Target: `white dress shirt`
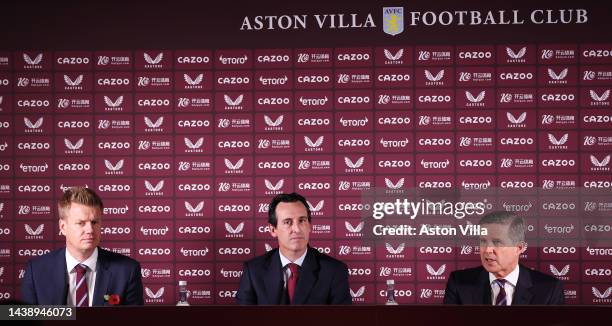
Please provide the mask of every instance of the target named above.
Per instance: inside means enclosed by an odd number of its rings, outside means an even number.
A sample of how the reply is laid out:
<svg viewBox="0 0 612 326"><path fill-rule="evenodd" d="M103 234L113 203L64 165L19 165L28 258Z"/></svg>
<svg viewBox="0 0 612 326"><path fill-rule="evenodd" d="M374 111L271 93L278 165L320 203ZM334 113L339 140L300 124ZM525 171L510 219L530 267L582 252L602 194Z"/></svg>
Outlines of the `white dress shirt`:
<svg viewBox="0 0 612 326"><path fill-rule="evenodd" d="M504 278L506 281L504 285L504 289L506 293L506 303L508 306L512 304L513 297L518 280L519 276L519 267L518 263L514 270ZM500 291L500 287L497 282L494 281L498 278L492 273L489 273L490 284L492 291L492 305L495 305L495 300Z"/></svg>
<svg viewBox="0 0 612 326"><path fill-rule="evenodd" d="M291 263L291 261L282 254L280 250L279 249L279 253L283 270L284 288L286 288L288 278L291 276L291 272L290 268L288 268L287 264ZM304 254L294 261L293 262L294 263L301 267L308 251L308 248L304 253Z"/></svg>
<svg viewBox="0 0 612 326"><path fill-rule="evenodd" d="M97 267L98 249L96 247L91 256L84 261L80 262L76 259L66 250L66 263L68 275L68 281L69 289L67 297L67 305L75 306L76 298L76 284L77 274L75 269L76 265L81 264L87 266L87 270L85 275L87 284L89 306L92 306Z"/></svg>

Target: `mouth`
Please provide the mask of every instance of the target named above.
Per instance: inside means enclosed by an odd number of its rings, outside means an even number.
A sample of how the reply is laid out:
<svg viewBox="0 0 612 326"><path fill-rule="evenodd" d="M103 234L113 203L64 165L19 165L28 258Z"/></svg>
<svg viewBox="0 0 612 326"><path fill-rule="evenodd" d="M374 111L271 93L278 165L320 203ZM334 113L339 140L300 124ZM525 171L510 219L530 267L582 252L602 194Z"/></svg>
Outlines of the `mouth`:
<svg viewBox="0 0 612 326"><path fill-rule="evenodd" d="M484 259L486 263L491 264L496 262L496 259L491 258L487 258L485 257Z"/></svg>

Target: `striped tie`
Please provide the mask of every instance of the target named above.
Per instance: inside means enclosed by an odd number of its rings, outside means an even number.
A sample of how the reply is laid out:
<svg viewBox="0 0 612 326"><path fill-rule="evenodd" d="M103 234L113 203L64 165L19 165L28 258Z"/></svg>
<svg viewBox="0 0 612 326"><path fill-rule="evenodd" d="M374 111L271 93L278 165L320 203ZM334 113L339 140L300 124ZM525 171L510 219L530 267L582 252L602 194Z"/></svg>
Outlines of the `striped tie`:
<svg viewBox="0 0 612 326"><path fill-rule="evenodd" d="M495 305L498 306L506 306L507 304L505 288L504 286L506 281L505 279L496 279L495 281L499 287L500 291L497 296L495 301Z"/></svg>
<svg viewBox="0 0 612 326"><path fill-rule="evenodd" d="M76 285L76 307L89 307L88 292L87 281L85 276L87 269L86 265L79 264L75 266L76 274L77 272Z"/></svg>

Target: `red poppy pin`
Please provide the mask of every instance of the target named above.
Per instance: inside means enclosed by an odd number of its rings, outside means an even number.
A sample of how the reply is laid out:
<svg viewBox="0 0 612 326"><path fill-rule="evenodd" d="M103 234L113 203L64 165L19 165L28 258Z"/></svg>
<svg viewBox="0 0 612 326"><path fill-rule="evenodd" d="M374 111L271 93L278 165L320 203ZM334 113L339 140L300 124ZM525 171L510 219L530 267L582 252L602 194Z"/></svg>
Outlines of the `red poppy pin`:
<svg viewBox="0 0 612 326"><path fill-rule="evenodd" d="M115 294L109 294L111 295L106 294L108 295L104 295L104 301L110 305L117 305L120 303L120 299L119 295Z"/></svg>

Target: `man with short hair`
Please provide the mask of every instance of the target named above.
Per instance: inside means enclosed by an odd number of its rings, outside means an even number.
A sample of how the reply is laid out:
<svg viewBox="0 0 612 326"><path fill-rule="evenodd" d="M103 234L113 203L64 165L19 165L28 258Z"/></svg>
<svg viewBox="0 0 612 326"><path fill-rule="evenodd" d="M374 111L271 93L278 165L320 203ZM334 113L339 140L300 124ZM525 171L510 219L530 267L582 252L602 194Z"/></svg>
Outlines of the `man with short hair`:
<svg viewBox="0 0 612 326"><path fill-rule="evenodd" d="M311 228L311 213L307 202L304 197L296 193L276 195L269 206L268 220L271 236L278 239L279 247L246 262L244 266L239 288L236 298L239 304L263 305L286 304L351 304L351 299L348 280L348 270L346 265L338 260L321 253L308 245Z"/></svg>
<svg viewBox="0 0 612 326"><path fill-rule="evenodd" d="M527 245L525 241L525 227L523 219L509 212L501 211L488 214L481 218L479 224L482 228L487 230L487 236L481 233L480 240L481 267L455 271L450 274L445 293L444 304L482 304L508 306L506 305L559 305L564 304L564 296L562 284L558 279L540 272L525 267L519 264L519 257L526 249Z"/></svg>
<svg viewBox="0 0 612 326"><path fill-rule="evenodd" d="M52 305L70 305L80 307L108 305L143 305L143 299L140 263L131 258L99 248L101 233L101 220L103 208L102 200L93 190L81 187L74 187L65 191L58 204L60 232L66 237L66 247L33 259L28 262L21 288L22 300L29 304Z"/></svg>

